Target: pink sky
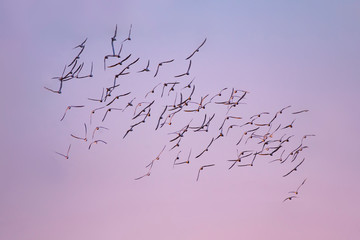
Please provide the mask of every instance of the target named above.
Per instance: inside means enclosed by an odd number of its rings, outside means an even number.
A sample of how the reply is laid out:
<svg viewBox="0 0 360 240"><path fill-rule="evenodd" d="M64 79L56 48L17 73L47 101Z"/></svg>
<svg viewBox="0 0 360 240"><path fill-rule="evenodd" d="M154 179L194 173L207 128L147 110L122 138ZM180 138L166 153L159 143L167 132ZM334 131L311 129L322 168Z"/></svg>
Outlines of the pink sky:
<svg viewBox="0 0 360 240"><path fill-rule="evenodd" d="M355 1L304 1L298 2L280 1L270 3L266 1L211 1L206 3L189 1L139 1L108 1L101 3L82 1L63 1L56 3L45 1L4 2L0 4L2 86L0 90L1 122L2 130L0 168L0 239L88 239L343 239L356 239L360 232L359 148L357 142L360 131L359 89L360 29L360 4ZM304 109L311 111L297 116L293 132L299 141L304 134L317 134L314 138L308 139L309 148L299 157L307 159L298 171L285 178L281 177L295 165L269 164L266 157L252 168L233 168L229 172L227 159L235 157L236 147L228 143L239 138L234 131L221 142L217 142L199 159L192 159L189 165L171 167L178 151L167 151L173 146L167 133L182 128L193 117L174 118L174 125L155 132L154 127L164 105L174 98L158 98L148 125L140 126L123 139L124 132L129 128L132 109L123 113L111 112L108 119L101 124L102 112L95 116L95 123L89 126L89 112L97 105L86 98L100 96L102 87L111 84L115 71L103 71L103 57L111 52L110 40L116 23L118 27L118 42L126 38L130 24L133 25L131 40L123 52L141 58L133 71L140 70L151 59L151 72L147 75L134 74L122 81L120 90L114 95L131 91L132 96L120 101L117 107L121 107L136 96L138 101L156 84L162 81L173 81L173 76L185 71L189 63L184 60L206 37L208 41L193 58L190 76L181 80L184 85L195 76L196 100L207 94L215 94L224 87L249 90L245 103L232 112L245 118L262 111L275 112L288 105L293 106L280 122L285 124L295 119L289 112ZM76 53L72 48L81 42L88 37L82 60L86 62L87 70L94 61L94 78L67 82L61 95L52 94L42 87L57 87L52 77L57 76ZM88 145L71 137L70 134L82 135L84 121L88 124L90 133L99 123L111 130L99 132L99 138L108 141L107 145L97 145L88 150ZM201 152L217 131L215 126L209 134L190 135L182 144L183 159L192 148L193 156ZM164 145L168 146L154 166L151 175L138 181L133 179L146 173L145 167L160 152ZM166 67L158 78L152 78L157 63L173 58L175 63ZM306 177L306 183L302 187L297 200L282 202ZM218 115L213 125L219 125L225 113L221 107L215 105L207 111ZM68 105L86 105L84 109L71 110L63 121L59 121ZM200 165L216 163L216 166L203 171L197 183L196 178ZM66 152L68 145L72 144L69 160L53 152ZM197 116L197 123L203 119Z"/></svg>

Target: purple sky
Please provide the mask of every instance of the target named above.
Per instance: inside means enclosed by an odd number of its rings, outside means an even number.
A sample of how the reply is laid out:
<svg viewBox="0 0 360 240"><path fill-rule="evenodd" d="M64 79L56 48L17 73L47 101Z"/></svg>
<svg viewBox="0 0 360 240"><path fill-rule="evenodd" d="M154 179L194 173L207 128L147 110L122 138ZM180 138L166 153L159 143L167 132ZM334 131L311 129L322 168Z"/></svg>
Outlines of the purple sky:
<svg viewBox="0 0 360 240"><path fill-rule="evenodd" d="M360 74L360 5L359 1L230 1L104 1L100 3L85 1L3 1L0 5L1 84L0 97L2 135L0 147L0 239L55 239L288 239L355 239L360 233L359 147L358 143L360 112L359 104ZM199 159L192 159L190 165L171 166L178 151L168 151L173 146L167 133L179 129L188 123L193 115L174 119L174 126L152 131L165 104L172 103L171 97L160 99L154 108L148 125L140 126L123 139L123 135L131 123L129 119L134 110L110 113L107 119L101 124L102 112L95 116L95 123L89 125L89 112L99 105L86 99L100 96L102 87L110 85L117 70L103 70L103 57L111 52L110 38L118 24L118 42L126 38L130 24L132 24L132 39L124 48L124 53L140 59L132 71L141 70L150 58L151 73L129 75L122 83L117 95L131 90L132 95L113 107L122 107L135 96L138 102L157 82L174 80L173 76L184 72L189 64L184 59L207 37L207 42L193 58L190 76L180 80L185 85L195 76L196 100L207 94L213 95L225 87L249 90L245 103L231 113L245 118L263 111L275 112L288 105L293 107L282 117L281 124L289 123L296 117L295 126L288 134L295 134L297 143L304 134L317 134L307 140L309 146L299 158L307 158L299 170L285 178L281 177L295 164L269 164L269 158L263 158L253 168L235 168L228 171L229 163L225 160L235 157L237 148L229 142L239 138L235 131L212 147ZM94 78L70 81L65 84L61 96L44 90L44 86L55 88L59 85L51 78L60 74L64 66L78 52L72 48L81 42L88 38L82 58L87 72L94 61ZM194 155L199 154L217 132L215 126L220 124L226 111L218 106L213 106L208 113L217 113L213 131L208 134L190 135L182 144L182 159L192 150ZM87 144L73 138L69 134L82 135L84 121L91 132L98 124L109 128L98 133L99 139L107 140L108 145L94 145L89 152ZM155 163L150 176L137 181L133 179L146 173L145 167L160 152L164 145L168 146L160 159ZM152 78L158 62L173 58L175 63L164 68L159 78ZM302 187L297 200L282 202L306 177L306 183ZM69 111L63 122L59 121L68 105L83 105L87 107ZM196 178L200 166L213 163L217 166L203 170L197 183ZM71 143L70 159L66 159L53 152L65 152ZM290 112L303 109L311 110L295 117ZM202 116L193 121L201 122Z"/></svg>

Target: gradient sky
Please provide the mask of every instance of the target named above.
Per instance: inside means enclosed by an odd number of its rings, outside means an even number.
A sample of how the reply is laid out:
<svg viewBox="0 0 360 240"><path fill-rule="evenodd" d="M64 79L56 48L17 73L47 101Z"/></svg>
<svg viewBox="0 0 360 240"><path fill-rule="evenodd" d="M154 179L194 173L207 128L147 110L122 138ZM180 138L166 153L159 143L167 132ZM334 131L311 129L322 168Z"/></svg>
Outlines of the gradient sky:
<svg viewBox="0 0 360 240"><path fill-rule="evenodd" d="M15 240L20 239L55 240L70 239L340 239L356 239L360 233L359 145L360 119L359 97L360 81L360 1L154 1L6 1L0 3L1 88L0 93L1 118L0 173L0 239ZM262 111L274 112L290 104L293 110L309 109L309 112L297 117L294 133L298 138L305 134L317 134L309 142L310 148L302 155L306 160L299 171L285 178L281 177L293 165L281 166L264 161L253 168L237 168L229 171L226 160L234 156L237 149L224 142L209 150L203 159L188 165L172 169L172 162L177 153L167 151L155 165L150 177L134 182L135 178L145 173L145 167L159 152L165 144L169 147L167 131L156 132L143 126L124 139L122 137L129 125L129 115L115 113L102 124L110 129L99 134L109 144L96 146L89 151L87 145L70 137L70 133L82 135L84 122L89 120L89 112L95 105L86 98L100 96L102 87L111 84L114 71L103 71L103 57L111 52L110 39L117 23L119 40L126 37L129 27L133 25L132 40L124 51L140 58L138 69L150 59L153 67L160 61L175 58L175 63L164 71L162 77L168 79L188 68L184 59L207 37L207 42L194 58L190 77L196 77L197 99L208 93L213 94L225 87L249 90L245 105L240 106L237 113L247 117ZM60 74L64 66L77 52L72 48L88 37L83 57L87 67L94 61L94 78L68 82L59 96L44 90L44 86L57 87L51 78ZM130 91L139 99L160 80L137 75L126 80L119 92ZM202 149L209 139L208 134L188 139L184 148ZM297 200L282 202L306 177L307 181ZM86 109L71 112L63 122L59 121L67 105L86 104ZM201 164L216 163L216 167L203 172L200 181L196 182L197 172ZM53 152L65 152L71 142L72 147L68 161ZM162 109L157 108L152 117L153 124ZM284 122L291 122L294 116L284 115ZM179 119L179 126L185 126L187 119ZM217 115L223 114L218 108L214 109Z"/></svg>

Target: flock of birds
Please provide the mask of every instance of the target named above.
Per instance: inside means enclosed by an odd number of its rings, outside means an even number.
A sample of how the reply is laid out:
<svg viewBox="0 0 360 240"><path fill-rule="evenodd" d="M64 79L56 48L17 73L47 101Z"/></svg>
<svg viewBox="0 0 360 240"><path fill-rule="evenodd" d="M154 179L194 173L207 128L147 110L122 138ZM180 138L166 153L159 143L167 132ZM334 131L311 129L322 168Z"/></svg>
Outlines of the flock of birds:
<svg viewBox="0 0 360 240"><path fill-rule="evenodd" d="M88 143L89 151L95 144L107 144L106 140L95 138L100 130L110 131L108 127L100 126L111 116L110 112L127 112L130 117L131 125L124 131L123 140L132 134L142 125L146 124L155 131L172 128L177 125L182 125L178 128L167 132L167 136L172 136L158 154L145 167L145 172L134 180L139 180L150 176L153 168L163 155L166 149L170 152L175 152L176 157L172 163L173 168L180 165L189 165L208 154L214 146L221 144L222 139L227 138L235 139L232 144L236 151L236 156L232 159L225 159L229 165L228 169L249 167L253 167L256 161L269 159L269 163L276 163L280 164L289 163L293 165L282 177L286 177L297 171L306 160L300 157L302 151L310 147L306 143L306 139L316 135L312 134L302 135L299 142L295 141L296 136L288 133L296 124L296 117L306 113L308 109L292 110L290 105L284 107L273 113L264 111L247 117L234 113L240 104L246 104L245 99L250 93L245 90L233 88L224 88L215 93L196 97L195 77L189 79L192 62L197 54L207 41L206 37L200 45L185 58L187 65L186 71L173 75L174 81L161 81L146 92L139 101L140 95L120 88L119 80L131 74L146 74L155 80L159 79L166 66L172 64L176 59L166 59L150 67L150 60L146 61L146 67L138 67L140 58L132 58L132 53L122 57L123 49L132 38L132 26L131 24L127 37L122 40L118 52L114 46L117 41L117 25L111 40L111 53L104 56L104 70L109 69L118 70L109 86L103 87L101 97L97 98L88 98L88 107L91 103L99 105L91 108L88 124L84 123L84 135L69 134L74 139ZM75 57L65 66L61 75L53 78L59 85L56 89L43 87L52 93L59 94L63 93L63 86L74 79L93 78L94 63L91 63L89 72L83 74L85 62L81 61L83 52L86 46L87 38L73 49L80 49ZM182 143L187 139L191 139L193 134L201 134L205 136L211 136L201 149L191 149L182 148ZM83 109L86 105L68 105L59 121L62 121L76 109ZM197 171L196 181L199 181L205 170L215 167L217 163L203 164ZM291 200L298 197L299 189L306 183L305 178L297 189L289 192L290 196L286 197L283 201ZM102 122L94 127L90 134L87 127L93 125L95 115L98 116L102 113L97 119ZM66 153L56 152L59 156L69 159L71 144L69 144ZM282 120L284 114L294 117L292 121ZM160 115L153 117L154 110L159 109ZM217 108L215 112L208 113L213 108ZM185 159L180 155L186 153ZM296 144L294 148L289 142ZM184 119L189 119L184 125ZM129 69L137 68L134 72ZM226 113L221 115L220 111ZM164 101L166 105L161 105Z"/></svg>

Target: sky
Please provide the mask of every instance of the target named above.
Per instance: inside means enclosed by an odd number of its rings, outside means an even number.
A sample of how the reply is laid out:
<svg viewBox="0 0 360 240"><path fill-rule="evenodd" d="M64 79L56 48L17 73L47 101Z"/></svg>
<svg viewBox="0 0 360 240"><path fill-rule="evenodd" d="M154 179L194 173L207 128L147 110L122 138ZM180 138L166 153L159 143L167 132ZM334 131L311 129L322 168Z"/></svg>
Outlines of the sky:
<svg viewBox="0 0 360 240"><path fill-rule="evenodd" d="M5 1L0 2L1 89L0 97L2 136L0 142L0 239L152 239L355 239L360 233L359 147L358 142L360 112L359 103L360 49L360 1L354 1L116 1ZM196 87L192 100L196 102L209 93L208 99L226 87L222 100L230 96L232 88L248 91L242 103L228 112L233 116L241 116L241 120L231 119L232 124L243 124L253 115L263 112L271 113L258 119L269 121L276 112L291 104L275 121L282 128L295 120L293 128L280 129L289 136L295 135L284 148L288 152L297 147L305 133L317 135L306 139L307 146L294 162L270 163L271 156L260 156L252 167L235 167L229 170L229 159L235 159L237 152L258 147L256 143L235 145L246 128L234 127L227 136L215 141L201 157L195 158L219 132L219 127L227 113L226 107L213 102L203 111L174 116L172 125L167 124L155 131L157 121L165 105L173 105L176 92L188 96L190 89L181 90L193 79ZM122 111L111 111L102 123L105 108L98 111L90 123L90 111L104 105L87 98L100 98L102 89L112 85L114 77L123 67L104 70L104 56L112 53L111 40L117 24L116 50L127 36L132 24L131 40L123 43L122 59L131 53L131 61L140 60L129 69L130 74L118 78L120 85L108 99L130 91L130 95L116 100L111 107L122 108L135 97L134 103L146 101L145 94L160 83L151 99L155 101L148 119L123 138L133 121L135 106ZM89 71L93 62L93 77L64 82L62 94L54 94L43 87L56 89L60 82L51 78L61 75L65 64L69 64L79 51L78 45L86 39L86 46L80 58L84 65L84 73ZM216 114L208 132L195 133L190 130L177 148L170 150L177 142L169 142L174 132L191 122L191 126L200 126L206 112L207 117ZM162 83L180 81L175 91L160 96ZM205 39L205 43L193 57L189 76L173 78L185 72L190 62L186 59ZM147 166L165 147L164 151L152 166L150 175L134 181L148 172ZM191 149L190 164L173 165L178 152L181 162L186 160ZM304 180L297 198L283 202ZM172 63L161 66L158 77L153 77L159 62L174 59ZM84 122L88 129L88 143L70 136L84 136ZM68 110L64 119L60 121L68 105L82 105L86 107ZM285 177L302 159L306 159L298 170ZM145 67L149 59L151 72L135 73ZM104 140L108 144L94 144L88 149L90 142L97 139ZM95 139L90 138L96 126L107 127L95 133ZM204 169L196 182L200 166L216 164ZM65 154L70 144L69 160L55 152ZM299 114L291 113L305 109L310 111Z"/></svg>

